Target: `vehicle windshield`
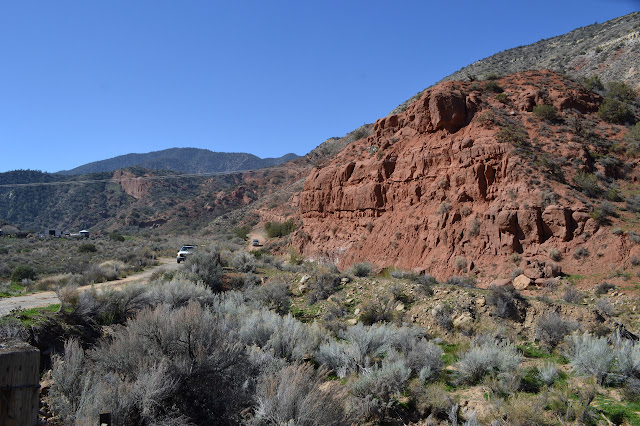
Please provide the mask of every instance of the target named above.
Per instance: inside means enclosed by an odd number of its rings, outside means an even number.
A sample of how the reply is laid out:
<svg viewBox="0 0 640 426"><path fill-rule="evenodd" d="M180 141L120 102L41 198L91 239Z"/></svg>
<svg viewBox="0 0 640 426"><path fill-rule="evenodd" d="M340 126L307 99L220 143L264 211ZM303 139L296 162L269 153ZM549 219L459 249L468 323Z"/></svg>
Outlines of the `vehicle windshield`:
<svg viewBox="0 0 640 426"><path fill-rule="evenodd" d="M186 251L193 250L194 248L194 246L183 246L180 251Z"/></svg>

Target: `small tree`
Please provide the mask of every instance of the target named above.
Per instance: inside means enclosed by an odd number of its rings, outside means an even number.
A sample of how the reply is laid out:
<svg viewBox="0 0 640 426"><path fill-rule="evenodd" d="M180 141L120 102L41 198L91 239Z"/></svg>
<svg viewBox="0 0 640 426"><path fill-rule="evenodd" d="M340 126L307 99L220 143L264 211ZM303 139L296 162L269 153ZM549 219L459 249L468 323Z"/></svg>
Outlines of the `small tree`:
<svg viewBox="0 0 640 426"><path fill-rule="evenodd" d="M30 266L26 265L18 265L13 271L10 278L12 282L20 283L24 279L35 280L36 276L36 273L34 268Z"/></svg>
<svg viewBox="0 0 640 426"><path fill-rule="evenodd" d="M543 105L537 105L533 107L533 113L537 118L549 121L555 120L557 117L557 112L555 107L551 105L541 104Z"/></svg>
<svg viewBox="0 0 640 426"><path fill-rule="evenodd" d="M117 231L114 231L109 234L109 238L113 241L119 242L123 242L125 241L125 237Z"/></svg>
<svg viewBox="0 0 640 426"><path fill-rule="evenodd" d="M78 248L78 252L81 253L93 253L97 252L97 249L95 245L91 243L84 243L86 244L81 244Z"/></svg>
<svg viewBox="0 0 640 426"><path fill-rule="evenodd" d="M265 225L265 229L269 238L274 238L284 236L290 234L295 229L295 225L292 218L284 222L267 222Z"/></svg>
<svg viewBox="0 0 640 426"><path fill-rule="evenodd" d="M616 99L615 98L605 97L599 108L598 113L599 117L608 122L617 124L634 123L636 120L633 111L627 102Z"/></svg>

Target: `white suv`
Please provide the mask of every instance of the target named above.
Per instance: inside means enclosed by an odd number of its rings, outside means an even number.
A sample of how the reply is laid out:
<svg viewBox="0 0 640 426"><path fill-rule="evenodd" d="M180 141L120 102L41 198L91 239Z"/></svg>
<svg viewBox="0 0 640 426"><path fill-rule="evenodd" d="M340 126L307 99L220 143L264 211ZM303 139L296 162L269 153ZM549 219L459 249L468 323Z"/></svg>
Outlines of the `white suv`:
<svg viewBox="0 0 640 426"><path fill-rule="evenodd" d="M181 248L177 254L177 263L182 263L180 262L185 261L187 256L193 254L198 246L192 245L186 245Z"/></svg>

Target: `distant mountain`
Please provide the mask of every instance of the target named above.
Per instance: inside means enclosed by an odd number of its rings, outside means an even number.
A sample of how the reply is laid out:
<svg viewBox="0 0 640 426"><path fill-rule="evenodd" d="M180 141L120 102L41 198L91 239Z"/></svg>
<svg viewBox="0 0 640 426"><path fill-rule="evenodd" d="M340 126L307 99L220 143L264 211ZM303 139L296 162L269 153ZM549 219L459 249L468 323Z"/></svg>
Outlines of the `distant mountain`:
<svg viewBox="0 0 640 426"><path fill-rule="evenodd" d="M622 81L640 90L640 11L601 23L579 28L562 35L542 40L532 44L509 49L473 63L442 79L439 83L447 81L469 81L470 79L483 80L492 75L504 75L529 70L548 69L563 73L572 78L590 77L597 74L603 82ZM423 92L419 92L393 110L390 115L405 111L408 105L420 97Z"/></svg>
<svg viewBox="0 0 640 426"><path fill-rule="evenodd" d="M290 153L278 158L266 158L262 159L254 155L245 153L236 153L214 152L206 149L190 148L172 148L164 150L140 154L134 153L118 156L113 158L89 163L72 169L58 172L63 175L79 175L91 173L109 172L128 167L141 167L153 170L169 170L177 172L194 174L232 172L259 169L274 166L298 158L296 154Z"/></svg>

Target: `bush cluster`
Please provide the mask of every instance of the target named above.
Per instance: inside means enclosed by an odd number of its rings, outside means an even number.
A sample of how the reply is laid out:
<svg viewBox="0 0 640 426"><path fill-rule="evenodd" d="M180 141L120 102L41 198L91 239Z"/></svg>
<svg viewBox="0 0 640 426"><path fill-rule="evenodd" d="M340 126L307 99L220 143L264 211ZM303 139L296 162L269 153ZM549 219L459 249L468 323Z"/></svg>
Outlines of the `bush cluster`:
<svg viewBox="0 0 640 426"><path fill-rule="evenodd" d="M284 236L290 234L295 229L295 225L293 219L290 219L284 222L269 222L265 223L265 230L269 238L275 238Z"/></svg>
<svg viewBox="0 0 640 426"><path fill-rule="evenodd" d="M89 315L95 318L116 318L128 326L115 328L111 336L86 353L75 339L67 341L63 355L54 355L52 375L54 383L48 397L49 404L63 422L85 422L96 418L99 412L110 412L115 424L271 424L275 422L298 424L347 424L354 420L384 421L394 410L412 378L423 383L437 380L443 368L443 349L427 340L422 328L381 324L370 326L359 324L339 332L340 341L315 323L305 324L288 315L283 316L245 300L253 296L232 291L216 294L209 287L176 278L171 281L157 280L147 286L133 285L120 292L85 292L80 295L74 315ZM345 386L327 380L330 372L348 380ZM311 358L320 365L318 369L306 361Z"/></svg>
<svg viewBox="0 0 640 426"><path fill-rule="evenodd" d="M608 91L601 104L598 111L598 115L604 120L611 123L622 124L628 123L632 124L637 122L633 105L637 96L634 89L624 83L618 82L613 82L609 84Z"/></svg>
<svg viewBox="0 0 640 426"><path fill-rule="evenodd" d="M18 265L11 273L10 278L12 282L19 283L24 279L35 280L36 276L36 273L34 268L30 266L26 265Z"/></svg>

